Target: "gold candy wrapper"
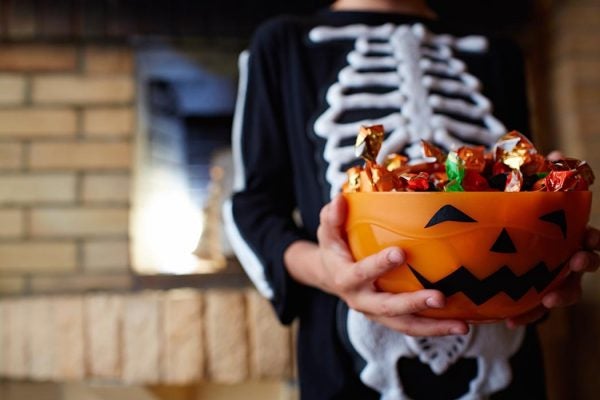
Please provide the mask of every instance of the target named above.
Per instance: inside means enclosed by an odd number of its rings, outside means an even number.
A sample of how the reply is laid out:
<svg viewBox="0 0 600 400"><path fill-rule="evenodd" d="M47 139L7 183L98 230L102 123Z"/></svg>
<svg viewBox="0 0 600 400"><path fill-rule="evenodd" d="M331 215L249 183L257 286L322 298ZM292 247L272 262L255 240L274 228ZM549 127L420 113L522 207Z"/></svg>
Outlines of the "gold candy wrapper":
<svg viewBox="0 0 600 400"><path fill-rule="evenodd" d="M515 131L511 131L500 138L496 144L496 158L502 161L506 165L514 170L518 170L525 164L531 161L533 155L537 154L537 151L532 143L523 135Z"/></svg>
<svg viewBox="0 0 600 400"><path fill-rule="evenodd" d="M387 170L390 171L398 170L407 166L408 164L408 157L393 153L387 156L384 162L384 165Z"/></svg>
<svg viewBox="0 0 600 400"><path fill-rule="evenodd" d="M426 159L431 159L433 162L444 163L446 158L446 154L443 150L429 142L422 140L421 142L423 149L423 154Z"/></svg>
<svg viewBox="0 0 600 400"><path fill-rule="evenodd" d="M479 146L473 147L463 146L457 150L457 154L459 158L463 160L465 169L474 171L479 172L483 172L486 166L485 152L485 148L483 146Z"/></svg>
<svg viewBox="0 0 600 400"><path fill-rule="evenodd" d="M384 139L384 130L383 125L368 126L370 127L361 126L355 145L355 153L357 157L360 157L367 161L375 163L378 154Z"/></svg>

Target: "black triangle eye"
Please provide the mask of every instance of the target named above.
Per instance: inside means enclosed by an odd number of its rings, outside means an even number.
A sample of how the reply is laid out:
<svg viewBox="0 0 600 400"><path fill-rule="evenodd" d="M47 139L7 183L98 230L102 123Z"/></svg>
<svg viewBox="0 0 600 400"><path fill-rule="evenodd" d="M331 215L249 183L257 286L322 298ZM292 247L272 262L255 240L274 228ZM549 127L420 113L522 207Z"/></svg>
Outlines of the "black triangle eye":
<svg viewBox="0 0 600 400"><path fill-rule="evenodd" d="M558 210L541 216L539 219L546 222L552 223L558 226L560 229L564 238L566 238L567 234L567 225L566 216L564 210Z"/></svg>
<svg viewBox="0 0 600 400"><path fill-rule="evenodd" d="M504 227L500 234L490 249L491 252L502 253L516 253L517 250L513 242L506 229Z"/></svg>
<svg viewBox="0 0 600 400"><path fill-rule="evenodd" d="M443 222L451 221L458 222L477 222L477 221L451 205L444 205L434 214L425 227L426 228L439 224Z"/></svg>

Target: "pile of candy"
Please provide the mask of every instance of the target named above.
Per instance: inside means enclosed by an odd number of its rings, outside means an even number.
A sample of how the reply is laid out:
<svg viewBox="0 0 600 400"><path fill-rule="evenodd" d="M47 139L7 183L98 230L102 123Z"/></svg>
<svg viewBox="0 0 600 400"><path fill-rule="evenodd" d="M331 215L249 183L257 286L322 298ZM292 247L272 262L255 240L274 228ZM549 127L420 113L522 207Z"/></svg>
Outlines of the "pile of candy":
<svg viewBox="0 0 600 400"><path fill-rule="evenodd" d="M556 161L550 161L540 154L526 137L515 131L506 134L499 139L491 152L486 152L484 146L464 146L448 153L428 142L422 140L424 163L411 163L407 157L399 154L390 154L381 166L376 160L384 138L384 129L382 124L368 127L361 127L355 146L357 155L365 160L364 167L352 167L347 171L348 179L343 188L343 192L404 191L500 191L509 192L532 191L564 191L587 190L594 180L593 171L585 161L567 158Z"/></svg>

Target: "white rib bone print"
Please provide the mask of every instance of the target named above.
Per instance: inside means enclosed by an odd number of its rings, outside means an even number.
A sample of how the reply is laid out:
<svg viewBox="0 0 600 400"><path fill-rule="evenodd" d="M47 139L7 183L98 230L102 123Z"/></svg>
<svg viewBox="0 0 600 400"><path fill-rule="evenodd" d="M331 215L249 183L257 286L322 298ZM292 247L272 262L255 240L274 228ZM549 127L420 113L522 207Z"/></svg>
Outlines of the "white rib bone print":
<svg viewBox="0 0 600 400"><path fill-rule="evenodd" d="M338 193L345 178L343 166L355 159L353 145L342 145L342 140L355 137L361 125L383 124L389 134L385 140L380 153L380 160L391 152L404 151L413 159L421 157L420 139L431 141L449 150L463 145L466 141L490 144L507 131L504 125L492 115L491 102L480 93L481 85L477 78L468 73L464 62L455 57L453 50L473 52L486 52L487 42L485 38L477 36L458 38L448 35L436 35L429 32L421 24L368 26L359 24L340 27L314 27L309 34L310 40L316 43L337 40L354 40L354 48L347 56L348 65L339 72L337 81L327 91L326 100L329 107L315 122L314 128L317 135L326 138L324 157L329 164L326 177L331 186L331 197ZM386 115L371 119L349 122L340 122L343 112L367 109L392 110ZM384 93L368 92L375 87L381 89Z"/></svg>

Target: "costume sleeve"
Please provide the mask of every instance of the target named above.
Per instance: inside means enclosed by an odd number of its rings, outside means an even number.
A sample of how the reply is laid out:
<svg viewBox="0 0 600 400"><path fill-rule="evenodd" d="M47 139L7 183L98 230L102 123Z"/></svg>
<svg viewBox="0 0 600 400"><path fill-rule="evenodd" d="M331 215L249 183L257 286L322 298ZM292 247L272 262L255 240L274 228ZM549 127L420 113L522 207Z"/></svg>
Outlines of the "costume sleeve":
<svg viewBox="0 0 600 400"><path fill-rule="evenodd" d="M250 279L261 293L271 301L282 323L290 323L296 315L300 285L289 276L283 261L283 254L291 243L305 237L292 218L292 213L295 208L292 168L283 118L282 96L279 83L280 75L277 59L284 55L275 52L273 40L265 31L257 35L252 46L240 56L240 85L233 128L234 192L229 202L224 205L224 216L227 233L233 249Z"/></svg>

